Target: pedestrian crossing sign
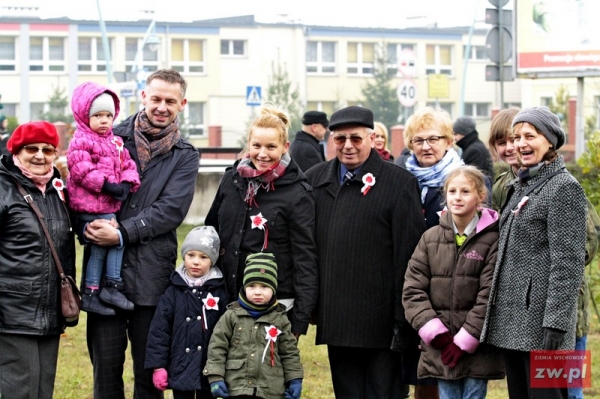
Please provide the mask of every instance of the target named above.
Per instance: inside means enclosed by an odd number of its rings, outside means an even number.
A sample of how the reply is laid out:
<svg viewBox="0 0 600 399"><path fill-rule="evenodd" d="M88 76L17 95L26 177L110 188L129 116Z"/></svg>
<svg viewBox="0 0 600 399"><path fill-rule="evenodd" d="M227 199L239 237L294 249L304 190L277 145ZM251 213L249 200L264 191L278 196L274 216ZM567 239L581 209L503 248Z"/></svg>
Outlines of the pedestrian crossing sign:
<svg viewBox="0 0 600 399"><path fill-rule="evenodd" d="M261 87L259 86L247 86L246 95L246 104L250 106L257 106L261 105Z"/></svg>

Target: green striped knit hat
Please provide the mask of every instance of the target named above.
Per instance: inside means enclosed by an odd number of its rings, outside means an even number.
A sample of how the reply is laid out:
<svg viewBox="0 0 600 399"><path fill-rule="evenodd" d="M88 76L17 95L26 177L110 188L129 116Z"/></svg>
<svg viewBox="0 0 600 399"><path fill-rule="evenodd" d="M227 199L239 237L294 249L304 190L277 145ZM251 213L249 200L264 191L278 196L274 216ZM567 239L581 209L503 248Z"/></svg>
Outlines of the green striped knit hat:
<svg viewBox="0 0 600 399"><path fill-rule="evenodd" d="M243 284L244 288L253 283L259 283L269 287L272 289L274 294L276 293L278 284L277 279L277 266L274 254L270 253L261 253L251 254L246 258L246 266L244 272Z"/></svg>

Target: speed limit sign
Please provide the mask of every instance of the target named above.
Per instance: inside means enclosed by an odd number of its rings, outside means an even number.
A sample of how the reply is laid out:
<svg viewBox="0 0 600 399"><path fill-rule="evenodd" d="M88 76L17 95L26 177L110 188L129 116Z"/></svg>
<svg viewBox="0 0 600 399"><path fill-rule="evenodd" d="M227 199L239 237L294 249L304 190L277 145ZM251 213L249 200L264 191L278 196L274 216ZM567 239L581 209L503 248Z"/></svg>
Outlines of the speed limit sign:
<svg viewBox="0 0 600 399"><path fill-rule="evenodd" d="M398 87L397 92L398 99L402 106L407 107L411 107L415 105L417 100L417 91L415 82L411 80L403 80Z"/></svg>

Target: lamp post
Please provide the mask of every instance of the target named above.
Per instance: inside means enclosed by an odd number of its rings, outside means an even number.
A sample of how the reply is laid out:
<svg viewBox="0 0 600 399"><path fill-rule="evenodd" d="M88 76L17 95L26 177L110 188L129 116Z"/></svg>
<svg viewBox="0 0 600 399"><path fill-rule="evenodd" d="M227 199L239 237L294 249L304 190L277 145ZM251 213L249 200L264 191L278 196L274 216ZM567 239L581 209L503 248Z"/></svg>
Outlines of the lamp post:
<svg viewBox="0 0 600 399"><path fill-rule="evenodd" d="M134 64L132 68L133 76L134 74L136 80L135 111L136 113L138 111L139 103L139 91L145 83L146 76L145 75L143 65L143 54L145 46L148 46L149 50L154 52L158 50L158 47L161 43L160 39L156 34L156 20L153 18L143 38L141 43L138 47L134 60Z"/></svg>

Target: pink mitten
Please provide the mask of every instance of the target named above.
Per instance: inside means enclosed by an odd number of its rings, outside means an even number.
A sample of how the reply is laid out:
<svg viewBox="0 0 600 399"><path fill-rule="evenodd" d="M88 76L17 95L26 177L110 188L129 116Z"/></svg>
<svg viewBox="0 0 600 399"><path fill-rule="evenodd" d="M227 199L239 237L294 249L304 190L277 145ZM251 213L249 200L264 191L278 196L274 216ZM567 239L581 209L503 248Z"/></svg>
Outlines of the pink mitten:
<svg viewBox="0 0 600 399"><path fill-rule="evenodd" d="M163 391L167 389L168 385L168 374L166 370L167 369L162 368L154 370L153 377L153 383L156 388L161 391Z"/></svg>

